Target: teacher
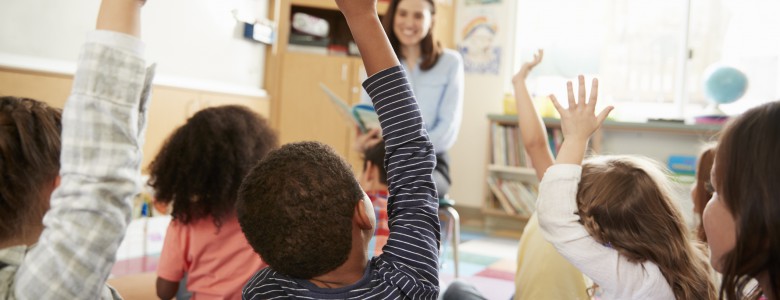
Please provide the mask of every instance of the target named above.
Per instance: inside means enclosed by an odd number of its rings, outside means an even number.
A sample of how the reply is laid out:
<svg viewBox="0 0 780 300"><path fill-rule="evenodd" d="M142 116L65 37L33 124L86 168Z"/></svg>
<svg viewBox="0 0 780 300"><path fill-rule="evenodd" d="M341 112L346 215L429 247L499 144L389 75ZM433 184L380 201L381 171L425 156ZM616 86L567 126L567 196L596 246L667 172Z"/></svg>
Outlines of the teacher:
<svg viewBox="0 0 780 300"><path fill-rule="evenodd" d="M461 124L463 104L464 69L462 59L456 51L443 48L433 35L434 18L436 7L433 0L392 0L382 21L385 30L394 50L407 74L408 79L417 98L427 132L436 152L437 164L433 174L439 197L443 197L448 193L451 182L449 171L449 158L447 153L455 143ZM375 139L379 136L377 132L371 132L357 138L356 145L359 150L365 149ZM364 90L361 102L370 103L370 99Z"/></svg>

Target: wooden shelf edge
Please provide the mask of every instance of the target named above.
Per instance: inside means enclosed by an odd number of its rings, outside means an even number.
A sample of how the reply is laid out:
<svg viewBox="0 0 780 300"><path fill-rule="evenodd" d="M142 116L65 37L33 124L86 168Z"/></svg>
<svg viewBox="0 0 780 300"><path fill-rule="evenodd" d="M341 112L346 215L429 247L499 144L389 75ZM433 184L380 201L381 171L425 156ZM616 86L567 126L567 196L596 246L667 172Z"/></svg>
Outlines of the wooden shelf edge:
<svg viewBox="0 0 780 300"><path fill-rule="evenodd" d="M536 172L533 168L523 167L518 167L501 165L490 164L487 169L492 172L496 172L509 173L523 175L536 176Z"/></svg>
<svg viewBox="0 0 780 300"><path fill-rule="evenodd" d="M503 217L510 218L522 221L528 221L530 217L531 216L517 215L512 215L500 210L488 208L483 208L482 211L483 214L489 216Z"/></svg>

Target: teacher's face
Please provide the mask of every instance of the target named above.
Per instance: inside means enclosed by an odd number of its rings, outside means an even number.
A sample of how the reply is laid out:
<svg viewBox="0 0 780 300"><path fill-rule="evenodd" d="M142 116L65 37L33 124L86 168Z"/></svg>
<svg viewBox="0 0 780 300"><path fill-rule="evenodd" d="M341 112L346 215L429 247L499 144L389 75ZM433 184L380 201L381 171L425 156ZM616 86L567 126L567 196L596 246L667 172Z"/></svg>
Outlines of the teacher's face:
<svg viewBox="0 0 780 300"><path fill-rule="evenodd" d="M423 39L428 35L432 25L432 4L425 0L401 0L397 7L394 19L393 30L402 46L418 46Z"/></svg>

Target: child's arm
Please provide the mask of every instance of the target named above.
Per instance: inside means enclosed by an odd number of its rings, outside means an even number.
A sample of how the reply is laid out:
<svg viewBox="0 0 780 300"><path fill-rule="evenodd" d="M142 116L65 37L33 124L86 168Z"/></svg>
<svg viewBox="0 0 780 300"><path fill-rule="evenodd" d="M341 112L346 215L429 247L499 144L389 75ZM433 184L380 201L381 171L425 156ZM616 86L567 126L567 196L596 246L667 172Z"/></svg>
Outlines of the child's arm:
<svg viewBox="0 0 780 300"><path fill-rule="evenodd" d="M589 137L598 129L613 107L609 107L596 116L595 109L597 94L597 81L594 79L589 101L585 100L585 87L584 78L579 76L579 100L575 100L572 84L568 83L568 98L569 105L567 109L562 108L555 97L552 98L553 103L561 115L564 142L558 155L556 163L547 170L541 183L537 210L540 227L546 239L555 246L559 253L586 275L606 290L612 291L616 289L631 290L638 289L646 273L642 266L628 261L615 250L599 243L591 237L579 220L576 197L582 170L581 165Z"/></svg>
<svg viewBox="0 0 780 300"><path fill-rule="evenodd" d="M50 208L43 220L45 227L37 245L28 252L16 276L15 293L18 299L96 299L113 297L104 286L115 259L116 251L124 235L130 216L132 199L139 192L141 184L140 169L145 117L150 80L142 55L143 44L138 40L138 18L143 0L103 0L97 28L111 31L97 31L90 34L82 50L71 93L64 109L62 120L61 184L52 195Z"/></svg>
<svg viewBox="0 0 780 300"><path fill-rule="evenodd" d="M395 286L413 288L416 294L408 296L418 299L436 299L438 292L438 257L439 237L438 201L432 175L435 164L435 153L423 125L422 117L408 81L388 41L375 10L376 0L336 0L345 16L362 55L369 77L362 85L371 97L378 114L386 148L385 160L389 190L388 207L390 235L381 258L390 264L382 264L381 268L404 269L399 276L391 276L385 280L394 281Z"/></svg>
<svg viewBox="0 0 780 300"><path fill-rule="evenodd" d="M380 71L396 66L400 64L389 41L378 17L376 7L376 0L336 0L337 4L344 15L361 54L366 70L368 77L372 76Z"/></svg>
<svg viewBox="0 0 780 300"><path fill-rule="evenodd" d="M538 114L532 100L526 85L526 80L529 73L542 61L544 51L540 50L534 56L534 60L523 64L521 68L512 80L514 88L516 101L520 133L525 149L529 156L538 178L541 181L547 169L553 164L554 160L551 150L549 146L547 134L542 120Z"/></svg>
<svg viewBox="0 0 780 300"><path fill-rule="evenodd" d="M162 300L168 300L173 299L176 295L178 291L179 286L179 282L174 282L166 280L162 278L158 277L156 283L156 292L158 297Z"/></svg>

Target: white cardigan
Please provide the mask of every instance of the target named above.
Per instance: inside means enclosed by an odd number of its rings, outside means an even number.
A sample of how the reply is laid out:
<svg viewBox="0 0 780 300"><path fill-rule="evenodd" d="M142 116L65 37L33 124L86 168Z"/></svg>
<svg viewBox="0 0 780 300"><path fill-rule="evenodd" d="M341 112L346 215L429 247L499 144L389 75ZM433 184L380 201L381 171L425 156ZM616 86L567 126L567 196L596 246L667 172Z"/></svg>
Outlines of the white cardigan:
<svg viewBox="0 0 780 300"><path fill-rule="evenodd" d="M591 237L579 220L576 198L582 167L578 165L554 165L548 169L541 183L537 206L539 223L545 238L554 245L558 252L598 285L603 293L602 299L675 299L674 295L670 286L656 264L649 262L639 264L630 262L615 250L599 243Z"/></svg>

